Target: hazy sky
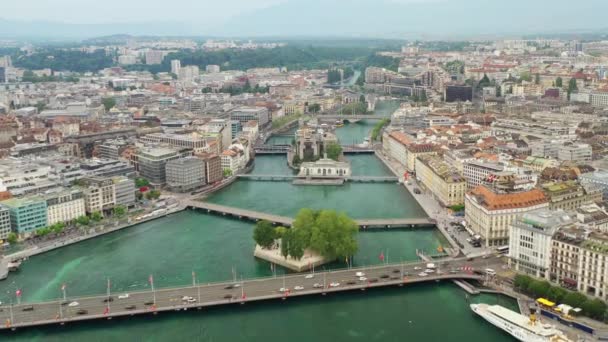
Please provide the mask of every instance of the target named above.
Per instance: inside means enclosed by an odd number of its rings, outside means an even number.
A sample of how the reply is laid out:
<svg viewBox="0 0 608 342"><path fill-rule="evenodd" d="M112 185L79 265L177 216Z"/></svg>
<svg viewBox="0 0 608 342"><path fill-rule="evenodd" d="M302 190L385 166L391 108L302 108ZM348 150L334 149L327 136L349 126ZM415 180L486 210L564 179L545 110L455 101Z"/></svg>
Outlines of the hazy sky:
<svg viewBox="0 0 608 342"><path fill-rule="evenodd" d="M0 0L1 5L0 18L12 20L43 20L73 23L100 23L138 21L179 21L206 26L203 22L216 23L243 12L267 7L289 0L148 0ZM430 2L443 0L388 0L395 2ZM329 0L333 1L344 1L346 5L349 0ZM368 0L372 3L376 0Z"/></svg>
<svg viewBox="0 0 608 342"><path fill-rule="evenodd" d="M1 6L0 17L12 20L44 20L74 23L97 23L139 21L185 21L196 24L200 21L221 21L240 12L266 7L279 3L285 0L165 0L161 1L155 0L0 0Z"/></svg>

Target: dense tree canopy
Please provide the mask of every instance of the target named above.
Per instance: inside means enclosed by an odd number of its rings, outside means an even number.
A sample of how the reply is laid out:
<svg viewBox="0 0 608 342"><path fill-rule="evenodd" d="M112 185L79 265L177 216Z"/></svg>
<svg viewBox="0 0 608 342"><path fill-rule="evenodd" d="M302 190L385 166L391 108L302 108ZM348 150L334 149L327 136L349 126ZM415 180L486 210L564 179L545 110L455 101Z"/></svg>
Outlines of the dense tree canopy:
<svg viewBox="0 0 608 342"><path fill-rule="evenodd" d="M113 65L113 60L112 56L106 54L104 50L98 50L91 53L75 50L46 49L29 55L23 54L14 57L13 62L15 66L27 69L34 70L49 68L54 71L62 71L66 70L78 72L95 72Z"/></svg>
<svg viewBox="0 0 608 342"><path fill-rule="evenodd" d="M272 246L276 237L275 229L269 221L262 220L264 221L258 221L254 229L253 237L255 242L263 248L268 249Z"/></svg>
<svg viewBox="0 0 608 342"><path fill-rule="evenodd" d="M301 258L300 254L304 249L308 248L320 254L330 260L340 259L349 257L356 253L358 246L356 236L358 228L355 222L344 214L329 210L315 211L308 209L302 209L295 218L293 226L289 234L287 241L289 245L287 249L291 257Z"/></svg>
<svg viewBox="0 0 608 342"><path fill-rule="evenodd" d="M338 161L339 160L342 153L342 149L341 145L335 142L331 142L327 145L326 149L327 157L336 161Z"/></svg>

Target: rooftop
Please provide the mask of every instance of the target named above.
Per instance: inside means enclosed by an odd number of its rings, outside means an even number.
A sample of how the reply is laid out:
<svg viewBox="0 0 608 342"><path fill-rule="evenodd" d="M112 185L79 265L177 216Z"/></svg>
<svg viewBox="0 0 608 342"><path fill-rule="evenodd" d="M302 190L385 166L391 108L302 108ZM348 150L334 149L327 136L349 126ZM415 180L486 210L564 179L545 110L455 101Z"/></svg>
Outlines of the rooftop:
<svg viewBox="0 0 608 342"><path fill-rule="evenodd" d="M501 210L510 209L525 208L542 204L547 203L547 199L544 194L540 189L534 189L527 191L512 193L495 193L485 186L480 185L469 192L467 195L475 199L477 203L478 203L490 210Z"/></svg>

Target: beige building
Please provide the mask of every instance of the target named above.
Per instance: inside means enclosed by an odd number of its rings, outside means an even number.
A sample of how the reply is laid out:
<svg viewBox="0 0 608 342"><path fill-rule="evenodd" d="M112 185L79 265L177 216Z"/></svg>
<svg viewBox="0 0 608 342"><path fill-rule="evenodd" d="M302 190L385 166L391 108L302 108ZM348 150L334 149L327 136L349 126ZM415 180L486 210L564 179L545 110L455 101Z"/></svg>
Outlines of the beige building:
<svg viewBox="0 0 608 342"><path fill-rule="evenodd" d="M82 180L86 183L86 185L83 190L85 203L85 209L87 213L102 212L113 209L116 203L115 186L111 178L95 177L89 177Z"/></svg>
<svg viewBox="0 0 608 342"><path fill-rule="evenodd" d="M383 141L382 139L384 153L386 154L396 161L405 168L407 164L407 146L413 142L404 132L394 131L389 133L385 132L383 135Z"/></svg>
<svg viewBox="0 0 608 342"><path fill-rule="evenodd" d="M432 192L434 196L438 199L441 204L447 207L463 204L466 190L466 181L462 175L449 165L443 161L440 157L431 155L423 155L418 158L416 165L416 176L425 187Z"/></svg>
<svg viewBox="0 0 608 342"><path fill-rule="evenodd" d="M485 186L481 185L468 192L465 196L465 220L469 228L476 234L480 235L486 246L502 246L508 244L509 232L509 228L511 224L517 216L533 210L548 208L549 204L543 192L538 189L514 193L496 193Z"/></svg>
<svg viewBox="0 0 608 342"><path fill-rule="evenodd" d="M58 223L63 223L72 221L86 214L85 209L85 203L83 191L76 189L72 189L48 194L43 196L47 204L47 224L52 225Z"/></svg>
<svg viewBox="0 0 608 342"><path fill-rule="evenodd" d="M560 209L566 211L572 212L584 205L602 201L602 191L593 191L587 192L577 181L566 181L564 182L550 182L542 184L541 188L549 202L549 208L552 210L556 210Z"/></svg>
<svg viewBox="0 0 608 342"><path fill-rule="evenodd" d="M409 171L415 171L417 158L423 155L438 155L434 145L430 144L412 144L407 147L407 158L406 169Z"/></svg>

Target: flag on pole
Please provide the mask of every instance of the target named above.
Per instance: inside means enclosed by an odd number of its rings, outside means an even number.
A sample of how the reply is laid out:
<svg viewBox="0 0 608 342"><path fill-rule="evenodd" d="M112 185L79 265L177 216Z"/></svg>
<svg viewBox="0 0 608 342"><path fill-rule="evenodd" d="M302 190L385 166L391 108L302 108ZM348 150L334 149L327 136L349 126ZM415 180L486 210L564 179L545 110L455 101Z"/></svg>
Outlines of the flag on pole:
<svg viewBox="0 0 608 342"><path fill-rule="evenodd" d="M103 313L104 315L108 315L109 313L109 307L106 306Z"/></svg>
<svg viewBox="0 0 608 342"><path fill-rule="evenodd" d="M245 293L243 291L242 298L242 299L246 299L247 298Z"/></svg>
<svg viewBox="0 0 608 342"><path fill-rule="evenodd" d="M63 285L62 283L61 290L64 291L65 291L66 287L66 286L65 282Z"/></svg>
<svg viewBox="0 0 608 342"><path fill-rule="evenodd" d="M109 278L107 280L107 289L110 289L111 287L111 282Z"/></svg>
<svg viewBox="0 0 608 342"><path fill-rule="evenodd" d="M153 283L153 276L151 273L149 276L149 280L148 278L150 284L152 285Z"/></svg>
<svg viewBox="0 0 608 342"><path fill-rule="evenodd" d="M379 260L381 261L385 261L383 260L385 259L384 254L382 250L379 256Z"/></svg>
<svg viewBox="0 0 608 342"><path fill-rule="evenodd" d="M16 295L17 297L21 297L22 293L21 289L17 289L16 291Z"/></svg>

